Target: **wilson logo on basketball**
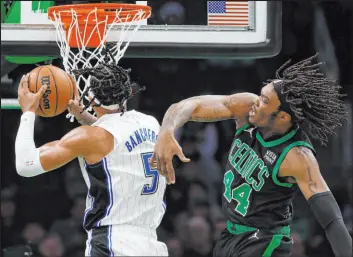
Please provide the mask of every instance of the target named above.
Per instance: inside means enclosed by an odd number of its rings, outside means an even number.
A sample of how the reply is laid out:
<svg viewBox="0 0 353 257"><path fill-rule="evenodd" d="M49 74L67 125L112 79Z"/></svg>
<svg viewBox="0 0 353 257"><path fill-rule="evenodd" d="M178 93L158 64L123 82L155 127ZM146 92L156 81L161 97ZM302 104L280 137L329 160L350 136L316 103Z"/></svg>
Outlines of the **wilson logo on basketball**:
<svg viewBox="0 0 353 257"><path fill-rule="evenodd" d="M47 84L48 88L45 92L43 96L44 100L43 99L44 103L44 109L50 109L50 102L48 98L48 95L51 94L50 85L50 77L49 76L45 76L41 77L41 82L42 86Z"/></svg>

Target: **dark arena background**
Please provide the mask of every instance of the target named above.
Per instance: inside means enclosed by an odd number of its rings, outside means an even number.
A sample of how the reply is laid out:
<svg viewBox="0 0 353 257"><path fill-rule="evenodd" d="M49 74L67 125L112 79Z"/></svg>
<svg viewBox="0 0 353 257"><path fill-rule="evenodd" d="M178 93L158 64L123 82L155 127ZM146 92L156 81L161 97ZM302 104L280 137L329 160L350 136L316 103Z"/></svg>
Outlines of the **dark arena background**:
<svg viewBox="0 0 353 257"><path fill-rule="evenodd" d="M233 37L229 36L232 45L223 45L233 28L218 32L220 36L206 46L190 38L186 31L203 27L199 35L206 38L212 33L211 20L204 0L168 0L164 1L140 1L152 6L152 15L144 26L151 28L150 37L165 39L162 43L133 43L119 63L123 67L132 69L132 78L147 89L130 101L128 107L155 116L161 124L164 113L171 104L192 96L207 94L228 94L245 91L258 94L264 80L275 77L275 70L290 58L294 63L320 52L319 61L325 62L324 75L339 81L348 107L348 121L332 137L326 147L314 142L321 171L340 207L347 227L352 235L353 126L353 1L346 0L326 1L299 1L269 2L267 13L267 27L264 34L269 40L253 45L249 36L261 12L259 2L249 2L249 7L259 8L248 16L257 18L242 27L234 30ZM82 221L85 210L86 188L77 160L51 173L31 178L22 178L15 171L15 139L22 112L16 104L18 84L22 76L39 65L50 64L64 68L55 41L40 37L42 32L32 24L42 24L39 16L30 16L33 21L26 21L19 13L25 11L24 1L1 1L1 99L1 248L3 257L69 257L84 256L86 234L82 227ZM223 177L225 160L235 132L235 124L232 120L214 123L188 123L178 131L177 137L186 155L194 160L189 164L176 163L177 183L167 188L166 194L167 210L158 231L159 240L166 242L170 257L212 257L212 249L221 232L226 226L221 207ZM294 247L292 257L334 257L330 245L301 193L294 200L294 219L291 227ZM37 118L35 124L35 142L37 147L60 138L79 124L66 118L66 113L53 118ZM93 2L100 1L32 1L32 7L48 2L52 5ZM33 30L33 34L22 34L13 24L28 26L23 33ZM175 28L181 29L175 39L170 33ZM40 48L32 42L28 35L40 43ZM183 47L173 40L185 40ZM124 1L131 4L136 1Z"/></svg>

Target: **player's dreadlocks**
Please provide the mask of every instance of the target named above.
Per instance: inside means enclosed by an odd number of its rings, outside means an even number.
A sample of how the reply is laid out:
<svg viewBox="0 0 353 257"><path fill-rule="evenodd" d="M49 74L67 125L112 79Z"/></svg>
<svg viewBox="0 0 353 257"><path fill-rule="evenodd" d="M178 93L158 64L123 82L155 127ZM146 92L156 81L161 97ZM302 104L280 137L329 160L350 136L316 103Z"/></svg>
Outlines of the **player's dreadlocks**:
<svg viewBox="0 0 353 257"><path fill-rule="evenodd" d="M330 134L335 134L335 128L342 125L342 121L346 119L348 113L342 100L340 99L343 95L339 93L340 87L336 81L325 77L320 71L319 66L323 63L313 63L318 54L291 66L287 67L291 60L288 61L276 71L276 78L279 80L273 80L274 84L279 82L280 86L278 91L280 100L282 97L281 106L286 104L287 108L280 108L290 113L292 117L292 121L299 124L311 137L319 140L321 144L326 145Z"/></svg>
<svg viewBox="0 0 353 257"><path fill-rule="evenodd" d="M123 114L125 110L124 103L138 93L146 89L142 87L132 93L132 88L139 85L137 83L131 82L129 74L131 72L131 68L126 70L114 63L103 62L95 67L75 70L71 72L76 76L91 76L90 78L89 85L82 94L80 101L86 98L85 97L89 96L89 92L93 92L93 98L87 105L86 103L83 111L87 110L93 102L95 107L103 106L118 105L121 112ZM114 60L109 51L110 50L106 50L106 56L105 61L108 61L109 56ZM96 98L99 102L99 104L95 103Z"/></svg>

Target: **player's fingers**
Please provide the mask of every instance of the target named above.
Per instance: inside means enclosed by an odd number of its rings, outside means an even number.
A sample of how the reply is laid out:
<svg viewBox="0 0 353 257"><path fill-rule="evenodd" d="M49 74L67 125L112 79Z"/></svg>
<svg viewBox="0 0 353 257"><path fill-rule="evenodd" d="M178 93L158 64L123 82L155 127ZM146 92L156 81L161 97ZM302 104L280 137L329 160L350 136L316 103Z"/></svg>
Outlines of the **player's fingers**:
<svg viewBox="0 0 353 257"><path fill-rule="evenodd" d="M183 162L190 162L190 159L186 157L185 156L181 148L180 148L178 152L177 153L178 158Z"/></svg>
<svg viewBox="0 0 353 257"><path fill-rule="evenodd" d="M69 74L70 79L73 85L76 86L76 81L74 77L74 76Z"/></svg>
<svg viewBox="0 0 353 257"><path fill-rule="evenodd" d="M158 169L160 173L162 176L166 176L166 169L164 164L159 163L158 165Z"/></svg>
<svg viewBox="0 0 353 257"><path fill-rule="evenodd" d="M158 158L156 153L154 152L152 156L149 161L149 163L151 167L159 172L161 172L160 170L160 166ZM162 173L161 175L163 175Z"/></svg>
<svg viewBox="0 0 353 257"><path fill-rule="evenodd" d="M73 111L74 105L75 107L74 100L69 100L67 108L70 113L74 112Z"/></svg>
<svg viewBox="0 0 353 257"><path fill-rule="evenodd" d="M158 170L157 162L153 162L155 163L150 163L150 167L155 170Z"/></svg>
<svg viewBox="0 0 353 257"><path fill-rule="evenodd" d="M167 169L165 164L163 169L162 167L163 172L161 173L163 173L163 177L165 177L167 184L170 185L171 184L171 180L168 174Z"/></svg>
<svg viewBox="0 0 353 257"><path fill-rule="evenodd" d="M165 177L165 174L164 174L162 169L160 165L157 164L157 168L156 168L158 172L161 176Z"/></svg>
<svg viewBox="0 0 353 257"><path fill-rule="evenodd" d="M157 169L158 171L158 166L156 160L155 162L151 162L149 163L151 168L155 170Z"/></svg>
<svg viewBox="0 0 353 257"><path fill-rule="evenodd" d="M157 168L159 172L162 176L167 177L166 163L162 157L161 158L157 157Z"/></svg>
<svg viewBox="0 0 353 257"><path fill-rule="evenodd" d="M80 98L79 91L77 87L78 86L75 86L74 93L74 99L78 101L79 103Z"/></svg>
<svg viewBox="0 0 353 257"><path fill-rule="evenodd" d="M76 107L79 107L79 102L75 100L70 99L68 103L68 108L73 109Z"/></svg>
<svg viewBox="0 0 353 257"><path fill-rule="evenodd" d="M18 95L22 94L23 92L23 81L24 75L23 75L19 84L18 89Z"/></svg>
<svg viewBox="0 0 353 257"><path fill-rule="evenodd" d="M157 168L157 162L151 162L151 161L150 159L149 163L152 169L156 170Z"/></svg>
<svg viewBox="0 0 353 257"><path fill-rule="evenodd" d="M70 79L71 79L74 91L74 99L78 101L79 101L80 97L78 87L74 78L72 78L74 77L70 75Z"/></svg>
<svg viewBox="0 0 353 257"><path fill-rule="evenodd" d="M170 162L169 162L166 164L167 174L168 179L170 184L174 184L175 182L175 171L171 160Z"/></svg>
<svg viewBox="0 0 353 257"><path fill-rule="evenodd" d="M164 177L168 176L167 175L167 169L165 167L165 163L161 161L160 161L158 162L157 163L157 168L160 174Z"/></svg>
<svg viewBox="0 0 353 257"><path fill-rule="evenodd" d="M45 93L48 87L47 85L43 85L36 94L37 97L41 98Z"/></svg>
<svg viewBox="0 0 353 257"><path fill-rule="evenodd" d="M156 157L156 153L154 152L152 156L149 160L149 163L151 166L155 164L153 163L157 163Z"/></svg>
<svg viewBox="0 0 353 257"><path fill-rule="evenodd" d="M163 176L165 176L165 173L163 172L165 172L162 167L162 163L160 159L159 160L158 156L156 156L157 168L158 172Z"/></svg>
<svg viewBox="0 0 353 257"><path fill-rule="evenodd" d="M23 92L29 92L29 74L27 74L23 76L20 82L20 86Z"/></svg>

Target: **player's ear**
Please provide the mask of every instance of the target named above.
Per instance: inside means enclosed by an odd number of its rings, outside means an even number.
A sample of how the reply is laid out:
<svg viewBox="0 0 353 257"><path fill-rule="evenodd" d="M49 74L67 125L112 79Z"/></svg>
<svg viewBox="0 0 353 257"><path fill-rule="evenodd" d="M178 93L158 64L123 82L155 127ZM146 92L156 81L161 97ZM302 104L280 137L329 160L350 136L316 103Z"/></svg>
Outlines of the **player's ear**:
<svg viewBox="0 0 353 257"><path fill-rule="evenodd" d="M280 111L279 115L278 113L278 117L284 122L287 122L291 120L291 115L283 111Z"/></svg>

